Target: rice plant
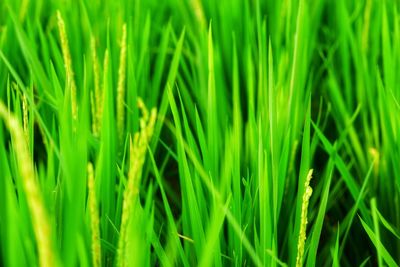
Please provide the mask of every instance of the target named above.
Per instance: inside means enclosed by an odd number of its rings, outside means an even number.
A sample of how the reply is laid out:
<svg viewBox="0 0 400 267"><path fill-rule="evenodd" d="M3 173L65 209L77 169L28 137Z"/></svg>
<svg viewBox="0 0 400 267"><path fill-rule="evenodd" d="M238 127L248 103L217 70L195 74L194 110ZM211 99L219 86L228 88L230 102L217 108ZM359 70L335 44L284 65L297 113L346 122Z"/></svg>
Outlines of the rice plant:
<svg viewBox="0 0 400 267"><path fill-rule="evenodd" d="M251 1L237 0L128 0L124 1L80 0L2 0L0 4L0 165L0 266L386 266L400 266L400 2L396 0L255 0Z"/></svg>

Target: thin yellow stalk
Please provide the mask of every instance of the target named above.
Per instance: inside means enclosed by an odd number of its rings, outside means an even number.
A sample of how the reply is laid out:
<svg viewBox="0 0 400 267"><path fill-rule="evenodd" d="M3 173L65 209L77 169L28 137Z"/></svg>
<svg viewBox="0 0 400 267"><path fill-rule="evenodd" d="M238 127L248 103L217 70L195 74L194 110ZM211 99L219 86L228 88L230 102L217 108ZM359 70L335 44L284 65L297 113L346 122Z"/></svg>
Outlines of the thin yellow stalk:
<svg viewBox="0 0 400 267"><path fill-rule="evenodd" d="M92 131L93 135L97 137L98 136L97 123L97 116L95 99L94 92L92 91L90 91L90 104L91 108L92 122Z"/></svg>
<svg viewBox="0 0 400 267"><path fill-rule="evenodd" d="M22 182L27 200L27 204L31 215L33 228L37 243L39 255L39 265L43 267L50 266L55 266L56 262L51 239L51 229L49 220L43 201L39 186L36 179L32 159L31 160L27 144L25 140L24 132L17 118L13 114L9 113L5 105L0 100L0 117L2 117L11 134L16 155L20 174L23 180Z"/></svg>
<svg viewBox="0 0 400 267"><path fill-rule="evenodd" d="M142 118L140 120L140 125L141 129L145 129L146 128L146 124L148 120L149 116L148 110L147 109L142 99L140 98L138 98L137 103L138 107L142 113Z"/></svg>
<svg viewBox="0 0 400 267"><path fill-rule="evenodd" d="M66 77L67 83L66 88L70 91L72 116L75 122L77 120L78 112L77 108L76 87L72 65L71 56L68 41L68 37L66 32L65 23L61 15L60 11L57 11L57 17L59 32L61 43L61 45L64 61L66 73Z"/></svg>
<svg viewBox="0 0 400 267"><path fill-rule="evenodd" d="M369 150L369 152L373 160L373 165L374 163L373 169L375 177L376 176L378 176L379 172L380 159L380 155L379 151L375 148L371 147Z"/></svg>
<svg viewBox="0 0 400 267"><path fill-rule="evenodd" d="M124 107L125 92L126 70L127 45L126 42L127 37L127 33L126 24L124 24L122 30L122 38L121 43L120 60L118 81L117 94L117 126L118 136L120 144L123 142L125 108Z"/></svg>
<svg viewBox="0 0 400 267"><path fill-rule="evenodd" d="M307 222L307 217L309 200L312 194L312 189L309 185L312 177L313 169L310 169L307 176L304 187L304 191L302 201L301 214L300 223L300 227L298 243L297 249L296 267L301 267L302 265L303 259L304 249L306 238L306 229L308 221Z"/></svg>
<svg viewBox="0 0 400 267"><path fill-rule="evenodd" d="M107 79L109 64L109 53L108 49L106 49L104 57L103 66L103 85L102 92L99 92L98 97L96 97L96 108L97 108L96 112L98 132L100 135L102 125L102 121L103 105L104 95L106 91L107 83Z"/></svg>
<svg viewBox="0 0 400 267"><path fill-rule="evenodd" d="M203 27L203 29L207 26L206 19L204 13L202 4L200 0L192 0L191 3L193 9L197 20L199 24Z"/></svg>
<svg viewBox="0 0 400 267"><path fill-rule="evenodd" d="M141 179L143 166L145 161L146 153L149 142L153 134L157 113L156 108L152 109L150 117L147 115L149 114L141 99L137 101L139 107L143 112L143 117L141 120L141 128L139 132L134 135L134 140L130 139L130 164L127 185L124 194L123 206L120 230L120 237L118 247L118 267L126 267L125 248L127 246L128 238L126 234L130 218L131 215L136 215L132 208L138 199L139 191L139 187Z"/></svg>
<svg viewBox="0 0 400 267"><path fill-rule="evenodd" d="M92 113L93 120L92 124L93 132L95 136L98 136L99 132L99 118L102 117L96 114L100 114L100 111L99 111L101 107L102 97L100 90L100 69L96 51L96 46L95 39L93 36L91 39L92 60L93 60L94 83L94 96L92 102Z"/></svg>
<svg viewBox="0 0 400 267"><path fill-rule="evenodd" d="M370 27L370 22L372 6L372 2L371 0L367 0L364 12L364 20L362 34L362 46L363 52L367 53L368 51L368 43Z"/></svg>
<svg viewBox="0 0 400 267"><path fill-rule="evenodd" d="M30 1L28 0L24 0L20 2L21 4L19 8L19 19L22 23L23 22L26 16L27 11L29 7L29 3Z"/></svg>
<svg viewBox="0 0 400 267"><path fill-rule="evenodd" d="M93 267L97 267L101 266L101 250L100 239L99 216L96 196L94 182L94 172L92 163L89 162L87 167L88 175L89 204L90 214L91 227L92 239L92 253Z"/></svg>
<svg viewBox="0 0 400 267"><path fill-rule="evenodd" d="M12 85L12 87L17 93L20 97L20 99L22 103L22 111L23 127L25 138L29 149L29 139L28 120L28 110L27 99L25 93L21 90L17 84L13 82Z"/></svg>
<svg viewBox="0 0 400 267"><path fill-rule="evenodd" d="M23 92L22 94L22 101L23 119L23 128L25 136L26 141L29 148L29 137L28 120L28 108L26 96Z"/></svg>

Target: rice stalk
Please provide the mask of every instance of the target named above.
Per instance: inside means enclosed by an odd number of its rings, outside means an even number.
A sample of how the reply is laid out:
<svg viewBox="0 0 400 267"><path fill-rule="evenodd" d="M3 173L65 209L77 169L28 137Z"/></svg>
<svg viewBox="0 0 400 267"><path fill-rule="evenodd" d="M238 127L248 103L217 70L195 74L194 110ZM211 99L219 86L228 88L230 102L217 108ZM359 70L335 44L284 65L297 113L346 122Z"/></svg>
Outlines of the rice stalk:
<svg viewBox="0 0 400 267"><path fill-rule="evenodd" d="M304 187L304 191L302 201L301 213L300 226L299 237L298 241L296 263L296 267L300 267L302 266L306 236L306 229L308 221L307 220L307 216L308 210L309 200L312 194L312 189L309 185L312 177L313 169L310 169L307 176Z"/></svg>
<svg viewBox="0 0 400 267"><path fill-rule="evenodd" d="M93 133L97 138L99 134L99 127L101 115L100 108L101 110L102 96L100 90L100 69L96 51L96 47L95 38L93 37L92 36L91 41L92 61L93 61L94 84L94 92L95 93L91 92L92 118L92 127Z"/></svg>
<svg viewBox="0 0 400 267"><path fill-rule="evenodd" d="M94 91L90 91L90 104L92 119L92 132L95 137L98 137L97 115L96 108L95 95Z"/></svg>
<svg viewBox="0 0 400 267"><path fill-rule="evenodd" d="M70 91L71 101L71 107L73 120L76 121L78 116L76 90L76 86L74 78L74 74L72 66L72 61L69 46L68 37L66 31L65 23L61 15L60 11L57 11L57 19L60 38L62 51L64 62L66 73L66 88Z"/></svg>
<svg viewBox="0 0 400 267"><path fill-rule="evenodd" d="M149 114L147 109L142 99L140 98L138 98L137 103L138 107L142 113L142 116L140 120L140 125L141 129L144 129L149 118Z"/></svg>
<svg viewBox="0 0 400 267"><path fill-rule="evenodd" d="M130 161L128 177L126 188L124 194L123 206L120 230L120 237L118 247L118 262L117 266L122 267L126 266L125 251L129 238L126 234L127 232L127 227L129 224L130 216L135 216L136 214L132 208L137 200L138 201L140 181L141 181L142 171L145 160L147 148L154 131L154 127L157 115L156 108L152 108L150 118L148 115L148 111L140 98L138 101L138 106L142 111L143 116L140 120L140 131L134 135L133 142L130 138Z"/></svg>
<svg viewBox="0 0 400 267"><path fill-rule="evenodd" d="M100 228L98 208L95 190L94 181L94 173L93 166L91 162L89 162L87 167L88 177L89 202L90 216L91 225L92 241L92 255L93 267L97 267L101 266L101 256L100 233Z"/></svg>
<svg viewBox="0 0 400 267"><path fill-rule="evenodd" d="M122 30L121 50L120 53L120 62L118 74L117 100L117 128L119 141L120 145L123 141L124 133L124 123L125 111L124 106L125 92L126 70L127 45L126 42L127 37L127 33L126 24L124 24Z"/></svg>
<svg viewBox="0 0 400 267"><path fill-rule="evenodd" d="M100 134L102 125L103 103L104 105L104 95L106 91L107 83L107 78L109 66L109 52L107 48L104 55L103 66L103 81L102 90L103 91L99 92L98 97L96 97L96 116L97 120L98 134Z"/></svg>
<svg viewBox="0 0 400 267"><path fill-rule="evenodd" d="M33 164L25 138L24 131L15 115L9 113L6 106L0 100L0 117L2 117L12 137L15 152L17 159L19 172L23 180L22 182L26 197L29 210L32 220L32 224L37 244L39 256L39 266L45 267L50 266L55 266L56 262L54 253L52 247L50 222L45 208L44 203L38 182L35 178L35 174Z"/></svg>
<svg viewBox="0 0 400 267"><path fill-rule="evenodd" d="M372 147L369 150L370 156L372 157L373 161L373 171L375 176L377 177L379 174L380 157L380 153L379 152L376 148Z"/></svg>
<svg viewBox="0 0 400 267"><path fill-rule="evenodd" d="M205 28L207 25L206 19L204 13L202 4L200 0L192 0L191 2L192 8L194 12L197 22L202 26L200 27Z"/></svg>
<svg viewBox="0 0 400 267"><path fill-rule="evenodd" d="M29 148L29 139L28 118L28 110L27 99L25 94L16 83L12 82L12 87L17 93L20 97L20 99L22 103L22 113L23 127L25 138Z"/></svg>
<svg viewBox="0 0 400 267"><path fill-rule="evenodd" d="M370 0L366 0L366 4L364 12L364 20L362 34L362 48L364 53L368 52L368 45L370 27L370 23L372 6L372 1Z"/></svg>
<svg viewBox="0 0 400 267"><path fill-rule="evenodd" d="M28 122L28 108L26 96L23 92L22 95L22 102L23 120L23 128L25 136L25 139L29 147L30 140L29 135Z"/></svg>
<svg viewBox="0 0 400 267"><path fill-rule="evenodd" d="M19 8L19 19L20 21L24 21L25 18L29 7L29 2L31 1L27 0L23 0L20 2L21 4Z"/></svg>

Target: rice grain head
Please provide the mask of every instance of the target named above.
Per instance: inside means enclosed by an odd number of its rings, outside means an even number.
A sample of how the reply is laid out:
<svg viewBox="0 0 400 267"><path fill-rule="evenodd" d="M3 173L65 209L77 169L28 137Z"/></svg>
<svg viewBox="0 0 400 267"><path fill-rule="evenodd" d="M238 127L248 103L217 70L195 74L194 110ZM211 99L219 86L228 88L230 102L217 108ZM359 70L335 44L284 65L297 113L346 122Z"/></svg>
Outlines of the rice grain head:
<svg viewBox="0 0 400 267"><path fill-rule="evenodd" d="M37 244L39 256L39 266L45 267L50 266L56 266L56 261L51 238L51 229L48 217L37 180L35 178L35 174L33 164L25 138L24 132L17 118L7 110L6 106L0 100L0 117L2 117L11 135L18 164L18 168L22 179L23 188L25 192L27 203L32 220L32 224Z"/></svg>
<svg viewBox="0 0 400 267"><path fill-rule="evenodd" d="M107 48L105 51L103 65L103 83L101 93L100 91L97 98L96 96L96 112L97 124L98 132L99 136L101 134L102 120L103 111L104 99L104 95L106 91L107 83L107 78L109 66L109 52Z"/></svg>
<svg viewBox="0 0 400 267"><path fill-rule="evenodd" d="M91 48L93 65L94 83L94 92L92 98L93 98L92 103L92 123L93 133L97 138L99 134L99 119L100 117L98 116L100 108L101 108L102 96L100 89L100 69L96 51L96 44L95 39L92 35L91 42Z"/></svg>
<svg viewBox="0 0 400 267"><path fill-rule="evenodd" d="M90 91L90 104L92 120L92 132L95 137L98 137L97 122L97 118L96 113L97 115L96 108L95 95L94 91Z"/></svg>
<svg viewBox="0 0 400 267"><path fill-rule="evenodd" d="M137 100L137 105L139 109L142 113L142 117L140 119L140 127L141 129L145 129L146 128L146 124L149 118L149 113L142 99L139 97Z"/></svg>
<svg viewBox="0 0 400 267"><path fill-rule="evenodd" d="M29 149L29 139L28 118L28 108L26 95L23 90L19 87L17 83L13 82L11 84L11 88L15 90L15 91L18 95L22 104L22 115L23 127L25 138Z"/></svg>
<svg viewBox="0 0 400 267"><path fill-rule="evenodd" d="M125 110L124 106L125 94L126 69L127 46L126 41L127 43L127 31L126 24L124 24L122 30L121 50L120 53L120 62L118 76L117 99L117 127L118 133L119 143L122 144L124 136L124 132Z"/></svg>
<svg viewBox="0 0 400 267"><path fill-rule="evenodd" d="M71 100L71 107L73 120L76 121L78 116L77 99L76 87L72 65L72 61L69 46L68 37L66 31L65 23L61 15L60 11L57 11L57 19L60 38L61 43L61 47L64 61L66 73L66 78L67 82L66 87L68 91L69 89Z"/></svg>
<svg viewBox="0 0 400 267"><path fill-rule="evenodd" d="M376 148L372 147L370 148L369 149L369 153L372 158L374 163L373 164L373 171L376 178L379 174L380 157L380 153L379 152Z"/></svg>
<svg viewBox="0 0 400 267"><path fill-rule="evenodd" d="M367 53L369 48L368 45L369 45L368 38L369 40L370 23L372 7L372 0L366 0L366 5L364 11L364 15L363 22L364 20L361 38L362 44L362 49L364 53Z"/></svg>
<svg viewBox="0 0 400 267"><path fill-rule="evenodd" d="M90 216L91 225L92 241L92 253L93 267L97 267L101 266L101 255L100 232L100 228L98 208L95 189L94 173L93 166L91 162L89 162L87 167L88 177L89 202Z"/></svg>
<svg viewBox="0 0 400 267"><path fill-rule="evenodd" d="M297 249L296 266L297 267L301 267L303 263L303 259L305 243L306 239L306 229L308 221L307 220L307 216L308 210L309 200L312 194L312 189L309 185L312 177L313 169L310 169L307 176L304 187L304 191L302 199L301 215L299 236Z"/></svg>
<svg viewBox="0 0 400 267"><path fill-rule="evenodd" d="M29 132L28 123L29 123L28 116L28 108L26 96L23 92L22 94L22 101L23 119L23 128L25 136L26 141L29 147L30 140L29 136Z"/></svg>
<svg viewBox="0 0 400 267"><path fill-rule="evenodd" d="M142 111L142 116L140 126L140 131L134 135L133 142L130 138L130 161L128 179L124 194L123 206L120 230L120 237L118 247L118 253L117 266L122 267L126 267L125 250L128 242L127 231L127 227L129 224L130 216L135 216L137 213L132 209L139 196L139 189L142 173L142 171L145 160L147 148L153 134L157 115L157 111L154 107L149 118L149 113L142 100L138 98L138 106Z"/></svg>
<svg viewBox="0 0 400 267"><path fill-rule="evenodd" d="M206 19L204 13L203 7L201 1L199 0L191 0L192 10L194 11L195 15L196 18L198 23L200 24L203 29L205 29L207 25L206 23Z"/></svg>

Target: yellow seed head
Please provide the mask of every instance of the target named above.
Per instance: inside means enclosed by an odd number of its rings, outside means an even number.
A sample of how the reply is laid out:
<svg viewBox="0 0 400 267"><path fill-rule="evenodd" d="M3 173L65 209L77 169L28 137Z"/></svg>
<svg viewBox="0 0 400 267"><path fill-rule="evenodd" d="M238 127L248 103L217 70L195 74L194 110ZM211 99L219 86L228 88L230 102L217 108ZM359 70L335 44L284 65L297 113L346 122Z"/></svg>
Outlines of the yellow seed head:
<svg viewBox="0 0 400 267"><path fill-rule="evenodd" d="M366 5L364 11L364 17L363 21L364 21L363 25L362 36L362 49L364 53L368 52L369 38L370 24L371 13L372 7L372 2L371 0L367 0L366 3Z"/></svg>
<svg viewBox="0 0 400 267"><path fill-rule="evenodd" d="M98 96L96 99L96 109L97 125L99 133L101 132L102 122L103 107L104 101L104 95L106 91L107 83L107 78L109 66L109 52L107 48L104 55L103 68L103 85L102 92L99 92Z"/></svg>
<svg viewBox="0 0 400 267"><path fill-rule="evenodd" d="M92 91L90 91L90 103L92 119L92 129L93 135L97 137L98 135L97 125L96 108L94 92Z"/></svg>
<svg viewBox="0 0 400 267"><path fill-rule="evenodd" d="M134 135L133 142L130 138L130 160L128 178L124 196L120 233L120 237L118 247L118 262L117 266L121 267L126 266L125 249L127 245L128 239L126 235L127 227L129 223L130 217L138 214L132 209L139 196L139 188L148 145L152 136L157 115L156 109L152 109L150 118L149 118L147 109L141 99L138 100L138 105L144 115L141 121L140 131Z"/></svg>
<svg viewBox="0 0 400 267"><path fill-rule="evenodd" d="M126 44L127 34L126 24L124 24L122 30L121 50L120 53L120 62L118 75L117 102L117 126L118 136L120 144L123 142L124 124L125 109L124 107L125 91L126 69L127 46Z"/></svg>
<svg viewBox="0 0 400 267"><path fill-rule="evenodd" d="M89 162L87 167L88 175L88 182L89 198L90 218L91 222L92 242L92 253L93 267L97 267L101 266L101 253L99 220L99 216L97 203L94 182L94 172L92 163Z"/></svg>
<svg viewBox="0 0 400 267"><path fill-rule="evenodd" d="M200 0L192 0L191 3L193 9L197 20L200 25L204 28L206 27L206 20L203 9L202 4Z"/></svg>
<svg viewBox="0 0 400 267"><path fill-rule="evenodd" d="M142 112L142 116L140 120L140 128L142 129L146 128L146 124L148 120L149 116L149 113L142 99L139 97L137 100L137 105L139 109Z"/></svg>
<svg viewBox="0 0 400 267"><path fill-rule="evenodd" d="M66 86L67 90L69 90L71 98L71 104L72 116L75 122L77 120L78 112L77 108L76 85L75 83L71 57L69 46L68 39L65 26L65 23L61 15L60 11L57 11L57 19L61 44L61 48L62 50L66 74L67 85Z"/></svg>
<svg viewBox="0 0 400 267"><path fill-rule="evenodd" d="M23 92L22 96L22 100L23 118L23 128L25 136L26 141L29 148L29 137L28 120L28 108L26 96Z"/></svg>
<svg viewBox="0 0 400 267"><path fill-rule="evenodd" d="M55 266L56 262L51 239L51 229L47 213L43 201L39 186L36 179L32 160L25 139L24 132L17 118L13 114L9 113L5 105L0 101L0 117L2 117L11 134L16 155L20 174L23 180L23 186L27 200L29 211L31 215L33 228L37 243L39 255L39 265L43 267L50 266Z"/></svg>
<svg viewBox="0 0 400 267"><path fill-rule="evenodd" d="M371 147L369 150L369 152L371 156L374 161L373 171L375 176L378 176L379 172L380 159L380 155L379 151L375 148Z"/></svg>
<svg viewBox="0 0 400 267"><path fill-rule="evenodd" d="M307 176L304 187L304 191L302 201L301 213L300 226L299 236L297 249L296 267L301 267L302 265L303 259L304 249L306 238L306 229L308 221L307 222L307 217L309 200L312 194L312 189L309 185L312 177L313 169L310 169Z"/></svg>
<svg viewBox="0 0 400 267"><path fill-rule="evenodd" d="M91 47L93 64L94 82L94 96L91 96L92 108L92 124L93 134L96 136L100 135L99 134L99 118L102 117L96 114L100 114L101 103L102 101L102 96L100 90L100 69L96 51L96 46L95 39L93 36L91 39Z"/></svg>

